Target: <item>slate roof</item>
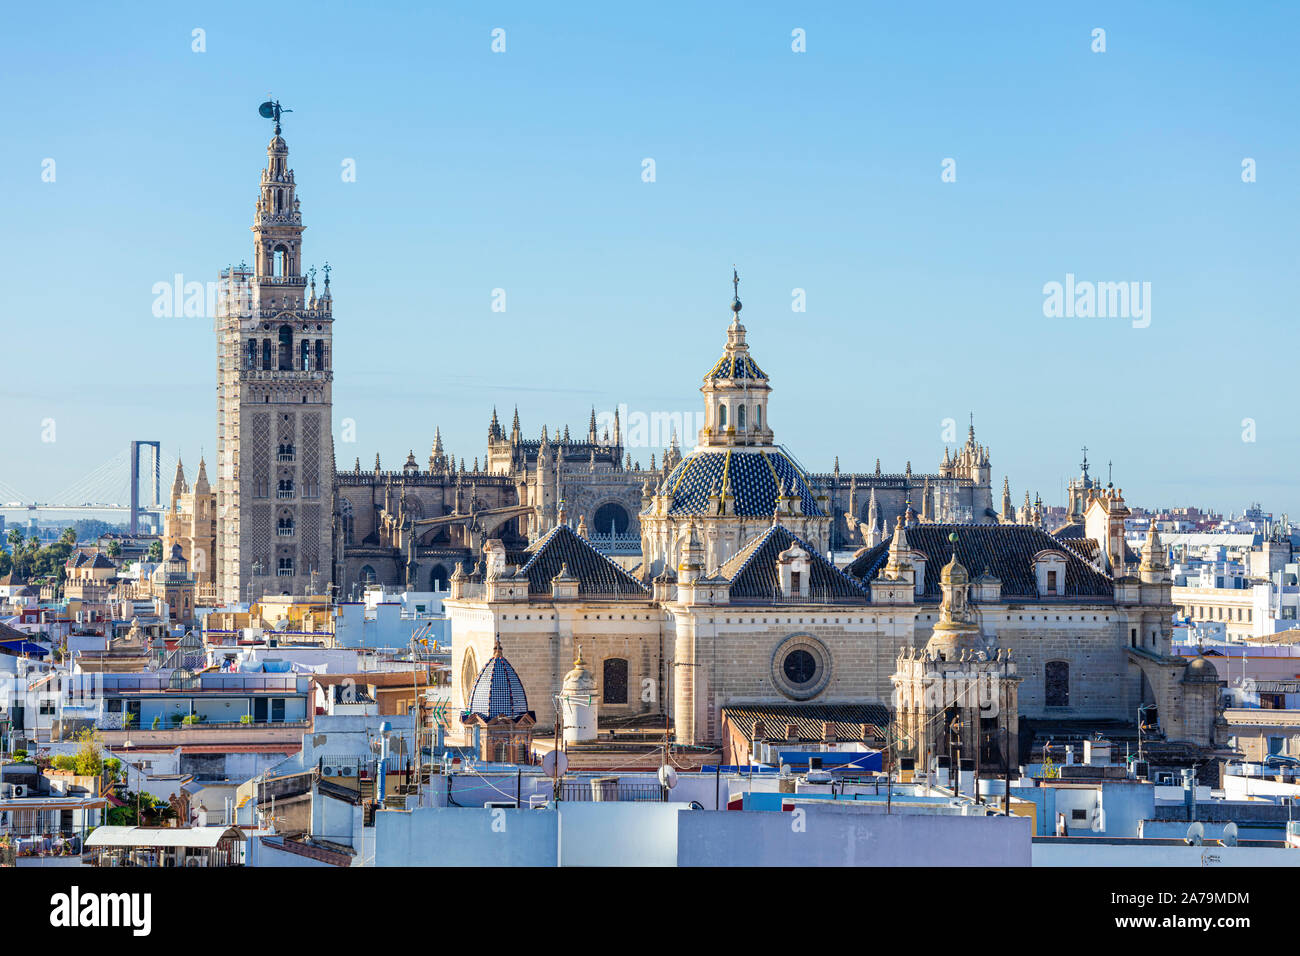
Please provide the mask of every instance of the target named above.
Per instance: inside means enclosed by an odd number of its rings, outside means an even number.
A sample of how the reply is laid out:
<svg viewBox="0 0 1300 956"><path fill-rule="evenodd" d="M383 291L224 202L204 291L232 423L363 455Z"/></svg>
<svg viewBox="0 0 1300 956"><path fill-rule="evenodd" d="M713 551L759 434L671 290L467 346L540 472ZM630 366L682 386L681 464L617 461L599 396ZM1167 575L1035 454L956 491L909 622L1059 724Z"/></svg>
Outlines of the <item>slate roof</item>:
<svg viewBox="0 0 1300 956"><path fill-rule="evenodd" d="M910 547L927 555L922 599L938 599L941 595L940 572L952 555L952 545L947 537L954 532L958 535L957 558L974 576L988 568L1000 581L1003 600L1025 599L1038 601L1037 582L1033 564L1034 555L1043 550L1053 550L1066 554L1065 597L1099 602L1113 600L1113 583L1110 577L1096 570L1063 542L1046 532L1024 525L965 525L923 524L906 530ZM891 537L855 560L846 570L863 581L874 579L886 563Z"/></svg>
<svg viewBox="0 0 1300 956"><path fill-rule="evenodd" d="M666 482L671 501L668 511L669 515L702 515L708 513L709 497L714 488L721 495L727 487L735 499L736 516L770 518L775 510L780 486L784 483L787 494L796 493L802 498L801 505L804 515L824 516L801 470L788 455L778 449L755 451L736 448L725 451L695 451L683 458L667 477Z"/></svg>
<svg viewBox="0 0 1300 956"><path fill-rule="evenodd" d="M775 524L753 538L735 555L721 566L719 573L731 581L730 594L732 599L767 599L780 595L776 563L778 556L796 543L810 554L809 583L810 601L852 599L867 602L870 597L869 589L859 581L834 566L809 543L779 524Z"/></svg>
<svg viewBox="0 0 1300 956"><path fill-rule="evenodd" d="M516 672L502 654L498 643L493 654L478 675L469 699L467 713L479 717L487 722L503 717L514 720L531 715L522 683Z"/></svg>
<svg viewBox="0 0 1300 956"><path fill-rule="evenodd" d="M615 595L638 598L650 596L651 591L611 559L597 550L584 538L567 525L558 525L540 539L528 550L508 557L528 579L528 594L548 595L552 593L552 581L564 564L579 583L579 595Z"/></svg>
<svg viewBox="0 0 1300 956"><path fill-rule="evenodd" d="M837 725L837 735L840 740L860 739L862 724L868 724L868 733L873 736L882 736L890 721L890 712L884 705L872 703L862 704L808 703L804 704L741 704L725 706L722 711L723 718L747 736L755 720L763 721L764 736L768 739L784 739L787 725L794 724L801 740L823 740L823 722L830 722Z"/></svg>

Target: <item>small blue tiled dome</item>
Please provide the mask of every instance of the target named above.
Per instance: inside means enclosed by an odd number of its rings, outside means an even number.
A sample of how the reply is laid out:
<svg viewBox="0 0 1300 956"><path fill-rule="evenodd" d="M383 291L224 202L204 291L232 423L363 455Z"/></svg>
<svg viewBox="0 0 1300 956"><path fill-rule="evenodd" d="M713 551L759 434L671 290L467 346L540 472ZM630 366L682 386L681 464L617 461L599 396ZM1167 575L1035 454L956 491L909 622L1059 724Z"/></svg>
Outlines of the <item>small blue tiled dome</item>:
<svg viewBox="0 0 1300 956"><path fill-rule="evenodd" d="M514 668L504 657L498 640L493 653L477 677L469 699L467 714L477 716L487 723L503 717L514 721L530 714L523 685Z"/></svg>

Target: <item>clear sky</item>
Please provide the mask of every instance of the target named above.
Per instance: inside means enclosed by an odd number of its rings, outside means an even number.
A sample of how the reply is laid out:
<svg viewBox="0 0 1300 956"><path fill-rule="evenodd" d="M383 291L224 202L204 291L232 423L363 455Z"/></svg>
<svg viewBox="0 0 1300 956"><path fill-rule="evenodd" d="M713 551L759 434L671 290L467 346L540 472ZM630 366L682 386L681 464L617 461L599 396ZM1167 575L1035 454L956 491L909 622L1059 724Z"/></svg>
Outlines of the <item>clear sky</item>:
<svg viewBox="0 0 1300 956"><path fill-rule="evenodd" d="M949 418L963 439L969 412L1018 503L1027 489L1057 504L1086 442L1103 475L1109 458L1130 505L1192 504L1239 511L1252 500L1300 518L1294 324L1300 167L1295 38L1300 16L1290 4L883 4L392 4L226 3L13 5L0 35L5 131L0 141L0 304L6 356L0 394L7 439L0 486L47 499L138 439L157 439L189 464L215 447L215 343L210 319L153 316L155 282L215 280L218 268L252 258L249 226L271 124L256 113L269 90L293 111L283 122L306 222L305 261L333 265L335 308L334 422L339 467L427 459L435 424L457 457L482 456L493 405L506 423L516 403L528 437L565 422L584 435L590 408L693 412L700 378L722 350L735 262L754 356L772 379L771 425L806 467L856 469L935 471ZM1150 283L1150 320L1044 316L1045 283L1077 281ZM341 442L342 419L356 421L356 443ZM1255 159L1257 182L1242 182L1243 159ZM793 289L806 290L806 312L792 311ZM505 29L505 53L492 52L493 29ZM491 311L496 288L506 289L506 312ZM806 31L806 53L792 51L794 29ZM1105 53L1094 52L1093 29L1105 29ZM956 182L941 180L946 158L955 160Z"/></svg>

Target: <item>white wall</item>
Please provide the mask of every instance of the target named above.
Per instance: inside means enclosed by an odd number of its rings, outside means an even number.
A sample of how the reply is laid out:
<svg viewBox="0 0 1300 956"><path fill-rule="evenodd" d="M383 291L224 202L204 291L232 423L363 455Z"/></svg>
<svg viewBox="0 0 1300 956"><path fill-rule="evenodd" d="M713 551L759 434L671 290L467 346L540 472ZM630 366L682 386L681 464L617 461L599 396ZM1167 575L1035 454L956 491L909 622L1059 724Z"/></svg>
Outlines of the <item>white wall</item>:
<svg viewBox="0 0 1300 956"><path fill-rule="evenodd" d="M1123 845L1089 841L1083 842L1047 840L1033 843L1032 858L1034 867L1157 867L1180 866L1192 867L1213 866L1300 866L1300 852L1287 848L1157 845L1137 841Z"/></svg>
<svg viewBox="0 0 1300 956"><path fill-rule="evenodd" d="M1031 821L1023 817L972 817L900 814L884 815L847 812L835 807L807 807L801 819L796 812L683 811L678 818L678 866L1029 866L1031 859Z"/></svg>

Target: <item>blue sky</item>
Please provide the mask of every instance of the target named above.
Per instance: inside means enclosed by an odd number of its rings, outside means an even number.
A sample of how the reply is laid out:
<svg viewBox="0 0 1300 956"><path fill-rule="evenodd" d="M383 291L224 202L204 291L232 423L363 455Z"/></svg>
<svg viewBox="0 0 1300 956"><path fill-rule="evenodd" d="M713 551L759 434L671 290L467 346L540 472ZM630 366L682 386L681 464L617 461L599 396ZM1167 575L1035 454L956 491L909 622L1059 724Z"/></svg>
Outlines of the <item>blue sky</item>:
<svg viewBox="0 0 1300 956"><path fill-rule="evenodd" d="M456 456L482 456L492 406L507 420L517 403L527 435L565 422L583 433L590 409L696 410L699 380L722 349L735 262L754 356L773 379L772 427L807 466L931 470L943 454L942 420L974 418L996 474L1056 504L1085 442L1135 505L1194 504L1240 511L1251 499L1300 517L1294 375L1298 143L1293 40L1300 17L1281 3L1254 5L1248 14L1202 4L899 5L895 4L458 4L439 7L224 3L65 7L59 17L31 4L9 10L0 43L5 135L0 140L0 307L8 353L0 394L9 441L0 482L39 498L56 493L136 439L158 439L189 463L215 448L215 349L210 320L154 317L152 287L178 273L201 282L251 254L250 219L271 126L255 112L269 90L293 110L284 123L305 217L305 260L335 268L335 421L355 419L357 442L337 444L339 466L426 459L436 424ZM1070 273L1082 280L1151 282L1151 326L1137 329L1125 318L1045 318L1043 286ZM507 312L491 312L492 289L506 289ZM1243 158L1256 160L1258 182L1242 183ZM793 29L806 30L807 53L791 52ZM506 53L492 53L492 29L506 30ZM957 182L941 182L941 163L955 158ZM806 290L807 312L791 311L794 288ZM205 30L206 53L191 52L193 29ZM656 182L642 182L642 159L655 160ZM1096 27L1106 29L1106 52L1091 51ZM356 182L342 181L343 160L356 160ZM57 440L41 441L44 420L55 419ZM42 182L44 159L55 159L56 181Z"/></svg>

